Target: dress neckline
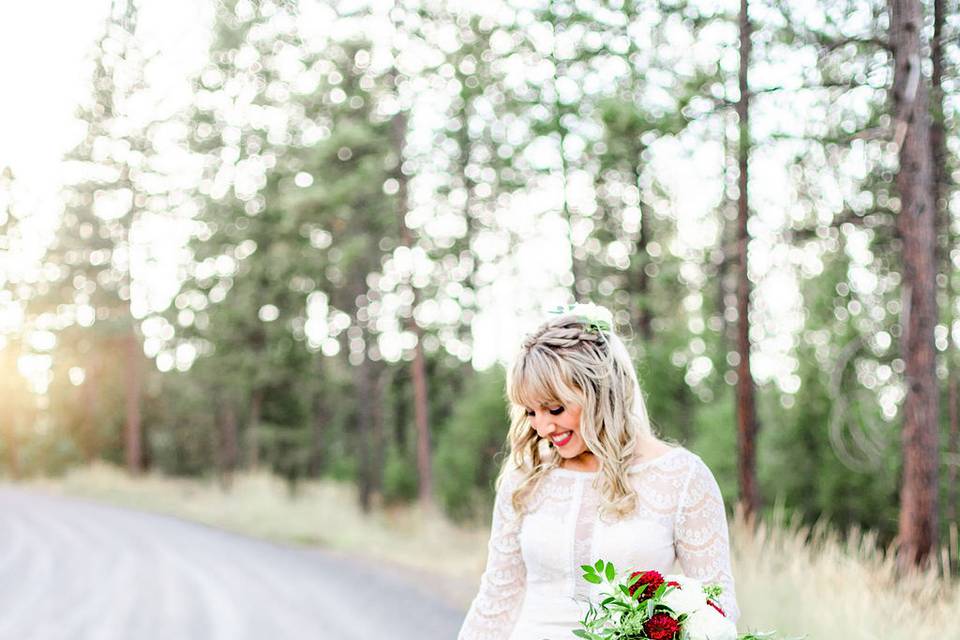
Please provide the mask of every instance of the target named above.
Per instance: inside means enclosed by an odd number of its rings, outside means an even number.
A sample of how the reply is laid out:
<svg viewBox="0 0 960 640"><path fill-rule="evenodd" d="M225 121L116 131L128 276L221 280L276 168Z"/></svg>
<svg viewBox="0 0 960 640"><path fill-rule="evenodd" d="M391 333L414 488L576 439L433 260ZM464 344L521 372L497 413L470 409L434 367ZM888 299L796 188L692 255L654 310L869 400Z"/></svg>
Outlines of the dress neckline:
<svg viewBox="0 0 960 640"><path fill-rule="evenodd" d="M680 446L674 446L668 451L648 460L644 460L633 464L628 467L628 471L634 472L660 462L669 457L676 454L676 452L686 450ZM566 469L561 467L557 467L551 471L564 476L589 478L594 477L599 473L599 470L595 471L579 471L571 469Z"/></svg>

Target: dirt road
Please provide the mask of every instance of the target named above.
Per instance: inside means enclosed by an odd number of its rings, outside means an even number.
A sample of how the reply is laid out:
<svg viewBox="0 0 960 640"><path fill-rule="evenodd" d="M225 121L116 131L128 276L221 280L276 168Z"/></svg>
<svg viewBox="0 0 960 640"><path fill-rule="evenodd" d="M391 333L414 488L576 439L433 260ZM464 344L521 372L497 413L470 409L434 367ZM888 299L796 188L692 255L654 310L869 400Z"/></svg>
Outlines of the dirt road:
<svg viewBox="0 0 960 640"><path fill-rule="evenodd" d="M453 640L463 614L401 573L324 551L280 546L165 517L0 486L0 640Z"/></svg>

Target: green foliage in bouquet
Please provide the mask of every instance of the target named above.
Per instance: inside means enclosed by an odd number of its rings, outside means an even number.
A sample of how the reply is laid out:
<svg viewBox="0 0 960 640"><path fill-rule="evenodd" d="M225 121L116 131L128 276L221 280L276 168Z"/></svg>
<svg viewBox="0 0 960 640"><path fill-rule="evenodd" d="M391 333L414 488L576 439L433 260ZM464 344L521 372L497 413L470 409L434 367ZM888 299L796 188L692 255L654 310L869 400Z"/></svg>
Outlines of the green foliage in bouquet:
<svg viewBox="0 0 960 640"><path fill-rule="evenodd" d="M603 598L597 605L587 600L588 610L581 621L582 629L573 630L575 636L589 640L637 640L646 639L644 624L653 617L667 589L673 588L663 584L658 587L651 598L641 601L630 591L641 579L641 574L634 575L625 582L618 582L614 563L599 560L593 565L582 565L583 579L593 584L610 583L611 591L602 593Z"/></svg>
<svg viewBox="0 0 960 640"><path fill-rule="evenodd" d="M574 636L586 640L687 640L689 636L684 626L688 614L676 612L665 603L665 597L678 587L677 583L665 581L657 572L634 572L625 580L619 579L613 563L599 560L593 565L582 565L583 574L582 579L594 585L610 584L609 590L601 593L599 604L586 600L587 610L581 622L581 628L573 631ZM703 592L707 599L717 601L723 590L719 585L704 585ZM770 633L749 633L738 636L738 640L770 640L774 635Z"/></svg>

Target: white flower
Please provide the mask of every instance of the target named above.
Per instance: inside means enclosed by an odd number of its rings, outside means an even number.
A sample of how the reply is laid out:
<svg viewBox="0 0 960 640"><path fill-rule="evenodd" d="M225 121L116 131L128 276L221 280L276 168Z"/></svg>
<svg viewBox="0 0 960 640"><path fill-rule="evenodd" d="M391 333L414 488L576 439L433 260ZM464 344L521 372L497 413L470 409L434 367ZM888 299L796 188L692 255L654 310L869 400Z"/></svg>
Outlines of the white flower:
<svg viewBox="0 0 960 640"><path fill-rule="evenodd" d="M593 303L581 303L570 306L565 314L584 317L588 322L595 323L604 323L608 329L613 326L613 317L612 313L609 309Z"/></svg>
<svg viewBox="0 0 960 640"><path fill-rule="evenodd" d="M701 595L705 603L706 599L706 595L704 591L704 587L702 582L696 579L680 574L672 574L664 576L665 582L677 582L681 588Z"/></svg>
<svg viewBox="0 0 960 640"><path fill-rule="evenodd" d="M712 607L706 605L687 618L684 625L688 640L737 640L737 632L735 624Z"/></svg>
<svg viewBox="0 0 960 640"><path fill-rule="evenodd" d="M692 614L706 606L706 596L702 589L690 584L686 587L682 586L670 589L663 597L662 602L677 614ZM669 577L665 579L669 582Z"/></svg>

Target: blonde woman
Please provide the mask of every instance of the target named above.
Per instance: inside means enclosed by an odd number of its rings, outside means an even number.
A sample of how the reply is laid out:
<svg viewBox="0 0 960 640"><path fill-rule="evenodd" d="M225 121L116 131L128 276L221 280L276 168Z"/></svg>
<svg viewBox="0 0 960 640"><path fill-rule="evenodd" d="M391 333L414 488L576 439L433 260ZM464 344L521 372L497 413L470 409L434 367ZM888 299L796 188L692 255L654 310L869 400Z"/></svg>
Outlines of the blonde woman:
<svg viewBox="0 0 960 640"><path fill-rule="evenodd" d="M728 530L722 496L711 472L697 455L659 440L651 430L634 366L621 339L613 332L610 311L594 305L574 305L527 336L507 376L507 393L511 405L510 452L499 477L486 569L459 635L459 640L557 640L570 638L583 614L580 598L596 599L598 588L581 579L580 566L601 558L625 569L670 571L676 562L678 572L724 588L720 605L734 622L738 615L729 555Z"/></svg>

